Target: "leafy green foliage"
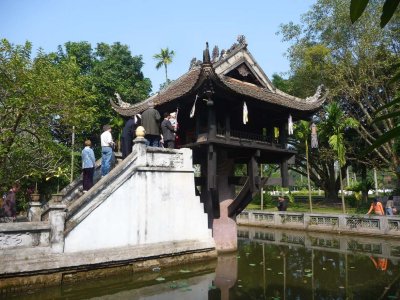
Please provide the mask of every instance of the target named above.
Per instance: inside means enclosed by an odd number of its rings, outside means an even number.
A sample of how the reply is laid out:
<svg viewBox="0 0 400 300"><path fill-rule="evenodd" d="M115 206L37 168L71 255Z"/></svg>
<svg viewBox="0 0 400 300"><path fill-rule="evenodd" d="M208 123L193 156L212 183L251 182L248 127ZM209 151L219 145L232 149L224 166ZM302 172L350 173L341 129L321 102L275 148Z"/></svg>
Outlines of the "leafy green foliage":
<svg viewBox="0 0 400 300"><path fill-rule="evenodd" d="M100 127L107 123L112 123L115 129L122 128L124 121L110 108L109 99L116 92L121 94L126 102L134 103L144 99L149 95L151 88L151 81L144 77L141 71L143 64L141 56L132 56L127 46L116 43L112 45L101 43L94 50L88 42L67 42L64 49L60 46L57 53L47 54L40 50L33 59L31 44L28 42L24 45L12 45L6 40L1 40L0 45L0 162L0 190L6 190L14 180L20 180L23 186L31 186L38 182L41 193L54 192L57 186L68 182L66 176L56 176L60 170L69 175L71 154L80 159L80 150L71 149L72 128L75 127L76 145L83 144L84 139L91 138L95 147L100 135ZM76 174L80 173L80 160L76 158L74 168ZM46 183L45 177L51 177Z"/></svg>
<svg viewBox="0 0 400 300"><path fill-rule="evenodd" d="M386 0L383 5L382 12L380 20L380 25L383 29L387 24L392 18L400 2L400 0ZM365 9L370 1L368 0L351 0L350 11L350 18L352 23L356 22L361 16L365 10Z"/></svg>
<svg viewBox="0 0 400 300"><path fill-rule="evenodd" d="M327 102L337 102L345 115L358 121L360 125L353 130L347 132L344 136L349 163L367 167L388 167L394 171L399 169L400 158L395 146L398 142L398 138L388 143L383 143L372 151L365 152L368 146L373 144L382 136L396 127L398 123L397 117L393 115L394 109L384 109L381 116L386 115L386 120L382 116L382 121L373 123L375 112L396 98L397 83L391 81L394 76L398 59L398 52L399 36L396 30L391 31L391 25L395 30L398 26L399 14L395 13L390 24L382 30L379 25L379 17L382 6L376 1L372 1L364 8L363 17L353 25L349 22L350 2L342 0L318 0L314 6L302 18L302 24L298 25L291 23L281 26L281 32L285 41L289 41L293 43L288 52L291 65L290 82L292 93L297 96L304 97L313 94L313 90L320 84L324 84L330 92ZM326 170L325 161L329 161L329 155L335 157L337 152L330 150L329 144L325 144L333 134L325 136L319 134L320 144L328 146L320 147L318 154L313 154L313 160L317 155L321 160L311 169ZM340 136L332 138L331 142L339 142ZM362 5L360 0L356 5ZM319 128L319 132L326 132Z"/></svg>
<svg viewBox="0 0 400 300"><path fill-rule="evenodd" d="M66 165L65 141L59 139L57 133L61 127L65 134L71 133L72 124L82 130L89 128L97 109L93 108L94 97L85 90L85 79L80 75L79 68L73 60L66 59L60 62L56 60L56 56L52 54L45 54L41 50L33 60L31 56L31 44L28 42L23 45L14 46L4 39L0 43L0 93L0 126L1 130L0 141L0 184L2 188L7 188L14 181L18 180L29 182L45 176L50 170L62 165Z"/></svg>

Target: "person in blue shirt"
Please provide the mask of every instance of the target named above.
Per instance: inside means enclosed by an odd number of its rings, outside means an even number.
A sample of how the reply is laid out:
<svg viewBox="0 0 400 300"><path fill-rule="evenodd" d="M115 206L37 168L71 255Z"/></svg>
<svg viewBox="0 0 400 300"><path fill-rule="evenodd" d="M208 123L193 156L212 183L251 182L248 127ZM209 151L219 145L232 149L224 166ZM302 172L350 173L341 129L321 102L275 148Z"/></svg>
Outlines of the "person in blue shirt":
<svg viewBox="0 0 400 300"><path fill-rule="evenodd" d="M95 158L93 150L91 148L91 141L86 139L85 143L85 147L82 151L82 159L83 181L83 191L84 193L90 189L93 185L93 179L95 164Z"/></svg>

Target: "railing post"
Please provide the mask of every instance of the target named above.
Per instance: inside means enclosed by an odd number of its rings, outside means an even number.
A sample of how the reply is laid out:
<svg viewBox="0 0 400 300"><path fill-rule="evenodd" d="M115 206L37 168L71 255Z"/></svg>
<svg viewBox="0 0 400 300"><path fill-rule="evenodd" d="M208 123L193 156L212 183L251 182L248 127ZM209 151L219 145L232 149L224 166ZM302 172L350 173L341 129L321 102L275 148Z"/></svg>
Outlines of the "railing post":
<svg viewBox="0 0 400 300"><path fill-rule="evenodd" d="M54 252L62 253L64 249L64 234L66 214L66 205L54 199L52 199L49 208L50 235L50 241L51 247Z"/></svg>
<svg viewBox="0 0 400 300"><path fill-rule="evenodd" d="M41 221L41 203L38 201L30 201L29 204L28 216L28 220L31 222Z"/></svg>
<svg viewBox="0 0 400 300"><path fill-rule="evenodd" d="M311 215L307 213L304 213L303 218L303 228L307 228L310 224L311 219Z"/></svg>
<svg viewBox="0 0 400 300"><path fill-rule="evenodd" d="M133 140L134 145L133 146L133 152L137 152L138 156L137 161L139 165L144 166L146 165L146 139L144 138L145 132L144 128L142 126L138 126L135 132L137 137Z"/></svg>
<svg viewBox="0 0 400 300"><path fill-rule="evenodd" d="M388 218L384 216L385 217L380 217L379 220L380 224L379 229L384 231L384 234L387 234L389 230L389 227Z"/></svg>
<svg viewBox="0 0 400 300"><path fill-rule="evenodd" d="M338 226L339 230L347 230L347 215L345 215L341 214L340 216L339 214L339 222Z"/></svg>

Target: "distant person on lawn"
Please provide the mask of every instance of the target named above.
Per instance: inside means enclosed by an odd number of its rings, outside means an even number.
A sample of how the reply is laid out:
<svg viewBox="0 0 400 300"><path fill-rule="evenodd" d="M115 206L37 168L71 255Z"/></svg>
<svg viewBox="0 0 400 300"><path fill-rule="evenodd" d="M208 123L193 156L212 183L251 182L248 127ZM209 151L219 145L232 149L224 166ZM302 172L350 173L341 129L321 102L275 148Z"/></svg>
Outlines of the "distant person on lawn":
<svg viewBox="0 0 400 300"><path fill-rule="evenodd" d="M287 205L286 201L284 197L278 197L278 206L277 204L278 211L286 211L287 209Z"/></svg>

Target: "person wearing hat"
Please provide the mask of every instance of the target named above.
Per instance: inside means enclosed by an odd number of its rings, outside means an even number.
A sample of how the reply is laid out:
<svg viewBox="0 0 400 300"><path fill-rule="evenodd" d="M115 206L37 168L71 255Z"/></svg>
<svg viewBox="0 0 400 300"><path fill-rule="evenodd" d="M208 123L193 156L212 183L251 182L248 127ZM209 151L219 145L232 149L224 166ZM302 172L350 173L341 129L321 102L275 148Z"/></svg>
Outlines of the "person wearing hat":
<svg viewBox="0 0 400 300"><path fill-rule="evenodd" d="M111 126L107 124L103 126L103 132L101 135L102 158L101 171L102 176L103 176L107 175L110 171L112 155L113 155L113 148L114 144L111 133Z"/></svg>
<svg viewBox="0 0 400 300"><path fill-rule="evenodd" d="M161 118L160 114L159 113L154 107L154 103L151 99L148 103L148 109L143 112L142 115L142 125L145 129L146 134L145 135L145 139L147 140L146 145L154 147L159 147L160 145L160 126L159 122Z"/></svg>

